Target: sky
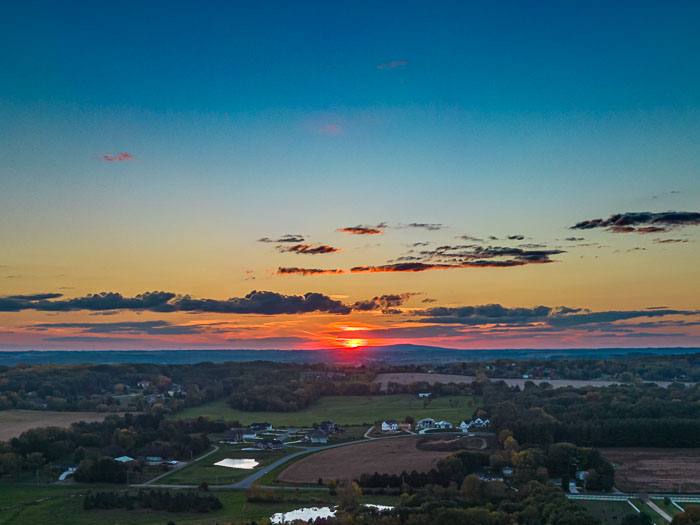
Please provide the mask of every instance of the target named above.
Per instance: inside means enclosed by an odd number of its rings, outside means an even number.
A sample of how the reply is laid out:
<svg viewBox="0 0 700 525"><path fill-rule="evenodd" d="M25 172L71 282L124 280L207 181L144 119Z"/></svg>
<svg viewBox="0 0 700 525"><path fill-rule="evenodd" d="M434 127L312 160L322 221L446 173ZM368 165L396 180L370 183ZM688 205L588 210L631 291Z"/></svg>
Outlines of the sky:
<svg viewBox="0 0 700 525"><path fill-rule="evenodd" d="M407 343L458 348L576 348L700 346L700 4L696 2L205 2L14 2L5 3L0 23L0 350L351 348Z"/></svg>

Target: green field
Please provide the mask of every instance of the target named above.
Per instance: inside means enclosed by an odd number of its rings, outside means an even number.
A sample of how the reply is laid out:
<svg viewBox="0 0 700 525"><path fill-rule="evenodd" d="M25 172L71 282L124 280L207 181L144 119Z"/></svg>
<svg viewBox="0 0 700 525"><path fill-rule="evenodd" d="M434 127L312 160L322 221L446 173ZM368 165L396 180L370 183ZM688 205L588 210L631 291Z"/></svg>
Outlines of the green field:
<svg viewBox="0 0 700 525"><path fill-rule="evenodd" d="M652 519L653 522L658 525L662 525L667 523L665 519L661 516L653 509L640 499L636 498L631 498L630 501L641 510L641 512L648 514Z"/></svg>
<svg viewBox="0 0 700 525"><path fill-rule="evenodd" d="M205 482L211 485L226 485L236 483L253 473L258 469L292 452L297 451L296 449L276 451L244 451L238 446L221 445L222 449L209 456L190 465L178 470L156 482L160 484L195 485ZM214 463L227 458L247 458L256 459L260 464L254 469L239 469L213 465Z"/></svg>
<svg viewBox="0 0 700 525"><path fill-rule="evenodd" d="M196 418L200 416L208 416L214 419L237 420L245 425L255 422L267 421L276 426L308 426L326 420L345 425L372 424L376 421L392 418L402 422L409 415L417 420L428 417L440 420L444 419L455 424L470 416L475 409L481 406L481 398L474 396L462 396L442 397L433 399L427 407L423 408L423 402L411 394L379 396L329 396L321 398L309 408L296 412L249 412L233 409L222 399L196 407L188 408L170 416L174 418Z"/></svg>
<svg viewBox="0 0 700 525"><path fill-rule="evenodd" d="M598 501L576 500L576 502L586 508L590 514L601 521L601 525L618 525L624 516L635 513L634 509L625 501Z"/></svg>
<svg viewBox="0 0 700 525"><path fill-rule="evenodd" d="M78 495L90 490L96 491L113 489L113 487L99 485L64 487L30 487L23 485L0 484L0 491L4 502L12 501L12 504L28 503L51 496L51 499L9 510L0 511L0 523L4 525L42 524L49 523L56 525L92 525L96 523L112 524L123 523L134 525L162 525L170 521L180 524L190 524L211 525L218 523L252 521L262 521L277 512L284 512L304 506L332 505L337 503L337 498L329 496L327 490L309 491L298 493L290 491L289 496L296 498L297 502L257 503L247 503L244 490L228 490L214 491L223 504L223 509L215 512L203 514L195 513L173 513L140 509L129 511L122 509L114 509L106 510L96 509L85 511L82 506L83 498ZM368 503L396 504L396 498L385 496L364 496L361 501Z"/></svg>

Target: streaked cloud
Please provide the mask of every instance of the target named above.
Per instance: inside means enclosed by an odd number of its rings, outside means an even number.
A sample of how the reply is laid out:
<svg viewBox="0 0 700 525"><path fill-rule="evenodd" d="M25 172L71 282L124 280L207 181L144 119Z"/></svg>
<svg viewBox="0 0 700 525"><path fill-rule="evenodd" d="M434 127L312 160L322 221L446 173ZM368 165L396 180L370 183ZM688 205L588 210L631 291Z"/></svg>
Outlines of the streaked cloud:
<svg viewBox="0 0 700 525"><path fill-rule="evenodd" d="M285 253L308 254L324 254L337 252L342 250L340 248L336 248L328 245L301 244L290 246L277 246L278 251Z"/></svg>
<svg viewBox="0 0 700 525"><path fill-rule="evenodd" d="M305 276L314 275L339 274L345 273L345 270L339 269L322 269L310 268L288 267L279 267L277 271L277 275L301 275Z"/></svg>
<svg viewBox="0 0 700 525"><path fill-rule="evenodd" d="M700 225L700 212L669 211L667 212L630 212L614 214L607 219L593 219L581 221L569 229L583 230L601 228L614 233L639 233L643 234L667 232L674 229L694 225Z"/></svg>
<svg viewBox="0 0 700 525"><path fill-rule="evenodd" d="M393 60L388 62L379 64L376 67L376 69L381 70L389 70L407 66L410 62L403 60Z"/></svg>
<svg viewBox="0 0 700 525"><path fill-rule="evenodd" d="M258 242L269 243L304 243L305 237L299 234L286 234L276 239L272 239L268 237L265 237L258 239Z"/></svg>
<svg viewBox="0 0 700 525"><path fill-rule="evenodd" d="M385 223L381 223L375 226L365 226L361 225L348 227L339 228L337 231L344 233L347 233L355 235L371 235L382 234L384 229L388 227Z"/></svg>
<svg viewBox="0 0 700 525"><path fill-rule="evenodd" d="M127 152L118 152L115 156L111 156L108 154L104 154L100 159L107 162L120 162L132 159L134 158L133 155Z"/></svg>

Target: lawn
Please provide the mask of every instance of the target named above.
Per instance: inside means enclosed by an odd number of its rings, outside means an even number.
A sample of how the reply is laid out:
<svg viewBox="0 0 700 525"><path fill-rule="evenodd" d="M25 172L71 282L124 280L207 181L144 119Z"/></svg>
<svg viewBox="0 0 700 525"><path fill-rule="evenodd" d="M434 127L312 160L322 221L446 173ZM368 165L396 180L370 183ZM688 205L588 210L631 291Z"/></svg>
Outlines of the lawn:
<svg viewBox="0 0 700 525"><path fill-rule="evenodd" d="M295 449L278 451L243 451L240 446L221 445L222 449L203 459L176 471L156 482L160 484L195 485L205 482L211 485L223 485L235 483L254 473L257 469L278 459L289 453L299 451ZM256 459L260 464L254 469L239 469L213 465L214 463L227 458L249 458Z"/></svg>
<svg viewBox="0 0 700 525"><path fill-rule="evenodd" d="M474 396L454 396L435 398L424 409L423 402L411 394L379 396L327 396L321 398L309 408L296 412L249 412L233 409L227 404L225 399L212 402L196 407L191 407L169 417L178 419L183 418L196 418L200 416L208 416L214 419L236 420L246 425L254 422L267 421L278 427L290 426L307 426L327 420L344 425L372 424L376 421L392 418L401 421L409 415L417 420L428 417L440 420L444 419L455 424L471 415L474 410L481 406L481 398Z"/></svg>
<svg viewBox="0 0 700 525"><path fill-rule="evenodd" d="M598 501L576 500L576 502L586 508L590 514L601 521L601 525L618 525L624 516L635 513L634 509L625 501Z"/></svg>

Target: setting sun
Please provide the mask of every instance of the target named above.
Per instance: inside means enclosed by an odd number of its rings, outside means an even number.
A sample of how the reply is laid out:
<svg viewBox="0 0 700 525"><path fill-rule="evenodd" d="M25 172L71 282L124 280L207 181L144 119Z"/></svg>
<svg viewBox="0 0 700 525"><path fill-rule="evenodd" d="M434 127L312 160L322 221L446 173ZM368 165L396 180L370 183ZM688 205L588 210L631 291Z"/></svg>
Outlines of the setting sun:
<svg viewBox="0 0 700 525"><path fill-rule="evenodd" d="M343 345L348 348L355 348L359 347L364 346L366 345L366 341L362 339L349 339L343 341Z"/></svg>

